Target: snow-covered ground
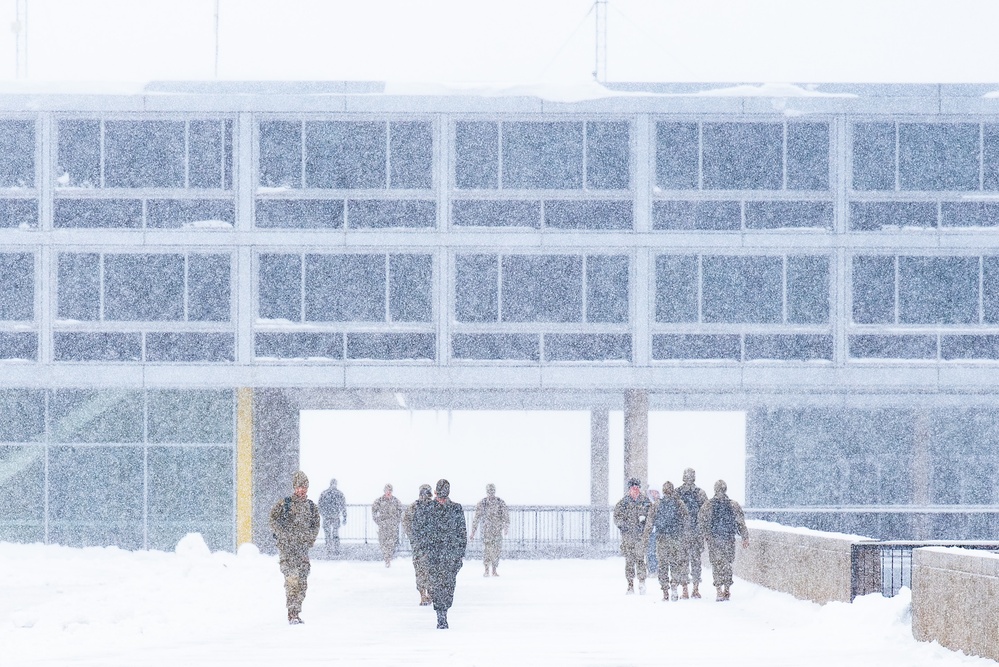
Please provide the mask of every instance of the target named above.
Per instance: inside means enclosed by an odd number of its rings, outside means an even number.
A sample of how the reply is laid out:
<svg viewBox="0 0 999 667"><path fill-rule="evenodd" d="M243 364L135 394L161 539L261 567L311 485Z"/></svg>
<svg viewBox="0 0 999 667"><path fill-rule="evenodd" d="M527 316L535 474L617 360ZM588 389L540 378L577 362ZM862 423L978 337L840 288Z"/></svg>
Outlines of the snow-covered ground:
<svg viewBox="0 0 999 667"><path fill-rule="evenodd" d="M238 554L210 553L198 536L187 536L174 553L0 543L0 665L182 666L217 665L433 665L437 666L606 665L846 666L995 665L992 661L967 656L911 638L907 590L893 600L870 595L850 605L837 603L819 606L737 580L730 603L717 603L710 599L662 603L657 586L650 584L648 596L624 595L623 560L502 561L499 578L482 578L480 562L467 561L459 576L449 631L436 630L433 609L419 606L410 561L399 557L388 570L379 562L314 562L300 627L287 625L281 578L275 559L246 546Z"/></svg>

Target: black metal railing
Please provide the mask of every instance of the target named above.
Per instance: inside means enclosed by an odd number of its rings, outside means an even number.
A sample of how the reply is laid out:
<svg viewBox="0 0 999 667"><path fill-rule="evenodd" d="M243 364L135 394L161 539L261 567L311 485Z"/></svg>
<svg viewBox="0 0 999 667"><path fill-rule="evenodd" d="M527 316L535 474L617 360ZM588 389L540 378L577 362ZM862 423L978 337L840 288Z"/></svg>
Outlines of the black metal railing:
<svg viewBox="0 0 999 667"><path fill-rule="evenodd" d="M932 546L958 547L999 553L999 542L991 541L943 540L915 541L897 540L877 542L861 542L851 545L851 598L872 593L879 592L886 597L893 597L904 587L911 588L912 560L913 549Z"/></svg>

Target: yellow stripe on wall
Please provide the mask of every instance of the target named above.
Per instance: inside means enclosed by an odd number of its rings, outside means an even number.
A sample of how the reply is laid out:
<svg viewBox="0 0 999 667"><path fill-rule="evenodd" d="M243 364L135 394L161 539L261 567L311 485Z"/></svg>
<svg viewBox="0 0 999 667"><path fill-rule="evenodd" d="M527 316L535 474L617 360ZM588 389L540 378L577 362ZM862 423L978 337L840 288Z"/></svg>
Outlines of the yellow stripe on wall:
<svg viewBox="0 0 999 667"><path fill-rule="evenodd" d="M236 546L252 542L253 460L253 388L238 388L237 393L237 432L236 455Z"/></svg>

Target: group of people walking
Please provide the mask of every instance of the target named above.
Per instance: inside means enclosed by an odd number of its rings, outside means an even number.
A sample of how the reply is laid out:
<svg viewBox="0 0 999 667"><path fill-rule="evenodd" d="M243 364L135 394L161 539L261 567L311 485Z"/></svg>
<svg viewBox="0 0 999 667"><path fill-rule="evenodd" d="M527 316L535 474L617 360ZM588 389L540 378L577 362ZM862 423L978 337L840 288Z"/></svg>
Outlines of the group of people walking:
<svg viewBox="0 0 999 667"><path fill-rule="evenodd" d="M614 521L621 534L628 594L634 594L637 577L639 594L646 594L646 553L654 548L657 564L657 573L664 601L701 597L700 590L703 551L706 544L708 549L717 601L730 600L736 537L741 537L743 547L748 547L749 535L741 505L727 497L727 485L723 479L715 483L713 497L709 498L703 490L696 486L696 473L691 467L683 472L683 484L677 488L669 481L663 484L661 496L653 502L642 491L641 481L635 477L628 480L628 491L614 507Z"/></svg>

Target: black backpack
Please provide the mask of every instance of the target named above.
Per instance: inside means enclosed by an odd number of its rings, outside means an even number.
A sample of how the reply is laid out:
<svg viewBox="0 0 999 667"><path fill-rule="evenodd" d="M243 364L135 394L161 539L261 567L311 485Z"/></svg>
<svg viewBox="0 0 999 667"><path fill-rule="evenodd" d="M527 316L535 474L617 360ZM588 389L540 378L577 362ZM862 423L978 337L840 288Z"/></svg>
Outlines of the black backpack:
<svg viewBox="0 0 999 667"><path fill-rule="evenodd" d="M712 499L711 529L711 533L714 537L727 539L732 537L738 533L734 512L732 506L732 501L727 499Z"/></svg>
<svg viewBox="0 0 999 667"><path fill-rule="evenodd" d="M655 531L659 534L671 536L676 536L680 534L682 530L681 517L680 511L676 500L670 499L664 499L659 502L654 519L653 523Z"/></svg>

